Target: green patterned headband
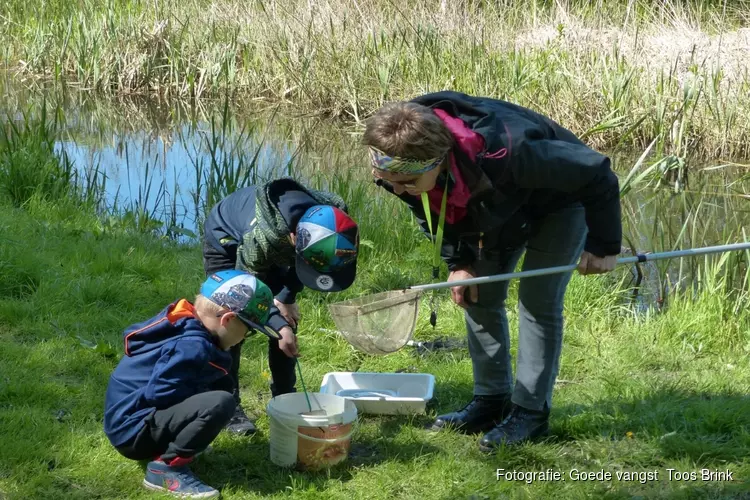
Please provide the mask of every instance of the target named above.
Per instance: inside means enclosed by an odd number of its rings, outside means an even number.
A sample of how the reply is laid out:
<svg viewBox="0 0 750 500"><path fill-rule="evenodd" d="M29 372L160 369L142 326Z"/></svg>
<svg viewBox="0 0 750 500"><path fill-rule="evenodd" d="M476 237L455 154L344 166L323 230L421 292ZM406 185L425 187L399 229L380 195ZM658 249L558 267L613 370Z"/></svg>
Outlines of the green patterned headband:
<svg viewBox="0 0 750 500"><path fill-rule="evenodd" d="M403 174L420 174L431 170L439 166L445 158L445 156L426 160L407 159L388 155L376 148L370 146L369 149L372 165L376 169L387 172Z"/></svg>

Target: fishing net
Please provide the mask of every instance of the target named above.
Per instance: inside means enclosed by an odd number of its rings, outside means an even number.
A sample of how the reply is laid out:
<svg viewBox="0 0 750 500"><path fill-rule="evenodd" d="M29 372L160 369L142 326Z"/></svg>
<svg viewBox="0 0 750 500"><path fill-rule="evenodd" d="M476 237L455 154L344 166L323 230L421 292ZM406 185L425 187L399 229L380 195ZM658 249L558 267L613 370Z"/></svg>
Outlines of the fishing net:
<svg viewBox="0 0 750 500"><path fill-rule="evenodd" d="M331 315L341 335L354 347L368 354L381 355L394 352L402 348L410 340L415 328L421 291L417 290L400 290L383 292L328 305Z"/></svg>

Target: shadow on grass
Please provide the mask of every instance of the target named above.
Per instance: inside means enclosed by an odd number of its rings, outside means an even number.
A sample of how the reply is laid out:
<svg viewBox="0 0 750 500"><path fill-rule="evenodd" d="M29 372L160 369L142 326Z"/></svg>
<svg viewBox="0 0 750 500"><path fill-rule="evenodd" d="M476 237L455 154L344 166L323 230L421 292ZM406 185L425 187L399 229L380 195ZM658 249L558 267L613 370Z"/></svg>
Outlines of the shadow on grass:
<svg viewBox="0 0 750 500"><path fill-rule="evenodd" d="M733 480L725 483L697 481L694 487L722 488L722 498L747 498L741 495L737 497L733 493L750 492L750 477L739 477L737 467L743 467L750 453L750 398L740 394L709 394L685 391L659 391L645 398L603 401L593 405L563 405L553 410L550 436L536 443L513 448L505 447L499 448L493 460L507 469L532 470L559 469L576 463L583 470L603 468L613 473L618 470L659 470L666 484L667 467L683 467L687 470L708 469L712 471L734 470ZM614 483L610 493L631 491L637 484L620 481ZM589 456L618 456L613 463L590 462Z"/></svg>
<svg viewBox="0 0 750 500"><path fill-rule="evenodd" d="M311 489L322 492L329 488L331 480L344 483L350 481L358 469L369 467L385 462L409 462L418 457L441 451L440 449L420 440L407 440L399 443L398 437L404 427L409 425L410 417L387 417L378 424L380 417L362 419L361 424L368 427L360 433L355 434L347 460L326 470L316 471L305 471L277 466L270 461L270 443L267 436L257 434L248 439L222 436L212 445L215 449L202 460L198 459L193 467L196 474L210 482L214 487L270 495L288 490L291 484L294 489Z"/></svg>
<svg viewBox="0 0 750 500"><path fill-rule="evenodd" d="M662 469L676 463L688 463L692 467L723 471L730 464L744 464L750 454L750 396L743 393L715 393L667 388L655 391L644 397L606 399L594 404L563 404L553 408L550 435L542 441L513 448L500 448L492 460L508 469L531 470L555 469L565 462L561 457L567 456L587 462L585 449L603 448L595 454L614 453L619 456L616 467L624 469ZM465 384L439 384L445 397L437 405L441 411L451 411L459 407L451 404L457 399L468 401L473 391ZM727 486L730 490L750 491L750 478L735 478L735 482ZM616 450L608 452L604 448Z"/></svg>
<svg viewBox="0 0 750 500"><path fill-rule="evenodd" d="M433 398L427 403L427 414L432 417L429 422L431 423L436 415L456 411L460 409L471 401L473 397L473 381L458 381L442 382L436 378L436 380Z"/></svg>
<svg viewBox="0 0 750 500"><path fill-rule="evenodd" d="M714 393L682 390L670 388L653 392L648 397L605 400L593 405L573 404L561 405L553 408L551 419L551 433L545 442L563 445L584 439L625 440L644 440L657 445L662 459L688 459L699 465L717 464L721 462L740 461L750 455L750 395L742 393ZM472 386L465 383L437 383L436 396L428 407L440 413L457 410L472 398Z"/></svg>
<svg viewBox="0 0 750 500"><path fill-rule="evenodd" d="M746 394L701 392L697 391L668 389L654 392L646 397L605 400L593 405L564 405L554 410L550 437L545 440L547 447L531 446L518 453L505 449L504 456L509 462L520 461L526 466L554 467L559 455L580 452L582 446L590 448L602 447L601 453L607 453L606 449L617 450L617 466L609 465L607 470L659 470L662 484L669 484L667 468L696 472L699 480L690 484L691 489L671 498L750 498L750 477L739 476L738 466L744 470L750 453L750 398ZM631 498L636 484L625 482L615 482L608 498ZM715 471L735 471L731 481L702 481L700 469Z"/></svg>
<svg viewBox="0 0 750 500"><path fill-rule="evenodd" d="M656 445L665 459L688 459L699 465L717 465L721 462L741 461L750 455L750 397L745 394L714 394L694 391L674 390L657 391L645 398L603 401L594 405L567 405L553 411L553 440L561 443L596 437L612 440L645 440Z"/></svg>

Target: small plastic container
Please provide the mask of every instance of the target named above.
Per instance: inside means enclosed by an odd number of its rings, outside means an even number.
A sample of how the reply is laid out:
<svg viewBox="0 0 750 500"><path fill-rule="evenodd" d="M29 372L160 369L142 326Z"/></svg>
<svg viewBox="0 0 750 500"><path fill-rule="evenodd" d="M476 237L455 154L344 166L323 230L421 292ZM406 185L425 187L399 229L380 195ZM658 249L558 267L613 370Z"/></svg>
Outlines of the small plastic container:
<svg viewBox="0 0 750 500"><path fill-rule="evenodd" d="M435 380L433 375L424 373L378 373L356 372L330 372L324 376L321 386L320 393L334 395L345 398L355 404L359 413L366 414L396 415L401 414L420 414L426 412L426 406L433 396Z"/></svg>

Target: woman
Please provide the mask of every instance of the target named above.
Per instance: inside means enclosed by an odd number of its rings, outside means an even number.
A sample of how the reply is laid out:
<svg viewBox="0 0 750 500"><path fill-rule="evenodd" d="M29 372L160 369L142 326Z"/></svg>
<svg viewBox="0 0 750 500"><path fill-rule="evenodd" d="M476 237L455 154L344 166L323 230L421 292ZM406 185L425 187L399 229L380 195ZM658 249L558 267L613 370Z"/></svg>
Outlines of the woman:
<svg viewBox="0 0 750 500"><path fill-rule="evenodd" d="M523 270L575 264L582 275L612 271L621 248L619 185L608 158L587 147L574 134L542 115L507 102L446 91L425 95L411 101L385 105L368 120L363 142L369 147L376 182L408 204L425 232L445 204L445 223L441 254L449 269L449 282L511 271L525 252ZM512 445L547 434L553 386L557 375L562 342L564 293L572 273L521 279L519 291L519 337L516 381L513 387L505 304L508 281L469 287L458 286L451 288L451 299L464 309L474 377L474 398L464 408L438 417L433 426L435 430L450 426L472 433L488 431L480 441L480 449L491 453L499 444ZM431 213L426 216L420 196L427 199Z"/></svg>

